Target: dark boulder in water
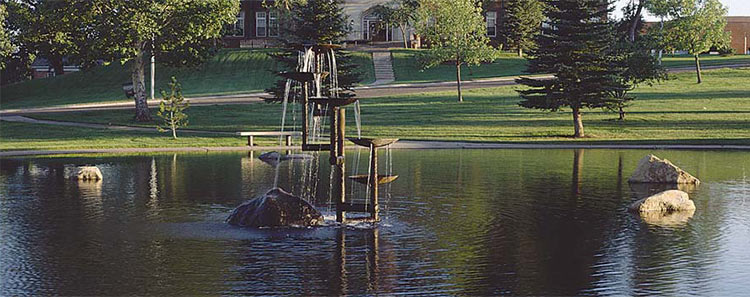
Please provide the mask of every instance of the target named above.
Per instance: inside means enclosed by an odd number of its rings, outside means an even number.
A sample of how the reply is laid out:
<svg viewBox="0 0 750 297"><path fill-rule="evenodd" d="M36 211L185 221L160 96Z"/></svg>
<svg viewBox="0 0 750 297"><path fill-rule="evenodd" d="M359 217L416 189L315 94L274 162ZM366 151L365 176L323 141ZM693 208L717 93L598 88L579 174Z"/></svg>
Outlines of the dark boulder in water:
<svg viewBox="0 0 750 297"><path fill-rule="evenodd" d="M321 225L324 220L322 214L312 205L308 202L302 199L277 188L269 191L262 196L248 201L242 204L235 209L226 221L228 223L232 225L246 227L279 227L300 226L304 227Z"/></svg>

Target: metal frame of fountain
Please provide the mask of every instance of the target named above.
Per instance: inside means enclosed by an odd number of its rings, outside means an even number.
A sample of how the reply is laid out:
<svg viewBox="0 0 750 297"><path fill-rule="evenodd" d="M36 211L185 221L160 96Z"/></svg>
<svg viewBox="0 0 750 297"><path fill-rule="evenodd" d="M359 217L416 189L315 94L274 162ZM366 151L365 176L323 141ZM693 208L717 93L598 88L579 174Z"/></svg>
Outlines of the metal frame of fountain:
<svg viewBox="0 0 750 297"><path fill-rule="evenodd" d="M339 98L335 52L337 45L327 44L314 44L310 43L293 45L299 52L300 59L297 71L293 72L281 72L279 75L287 79L287 92L284 104L287 100L290 82L295 81L302 84L302 91L303 95L300 102L303 108L302 137L302 143L301 147L303 151L330 151L329 163L333 168L330 195L336 206L336 219L340 224L347 221L346 212L370 213L368 217L351 218L348 220L379 222L378 185L386 184L394 181L399 176L393 175L378 175L378 149L398 141L398 139L388 139L353 137L347 138L345 134L346 106L354 103L358 111L358 98ZM369 175L359 175L349 176L348 179L367 186L370 194L370 203L359 204L349 203L346 196L345 138L356 144L370 149ZM310 143L311 128L310 123L312 118L329 116L330 134L329 143ZM325 78L329 78L329 96L322 96L323 90L322 82ZM324 71L321 61L325 58L329 65L328 71ZM310 97L310 84L314 84L315 96ZM356 114L358 132L360 130L359 113ZM310 55L314 55L310 60Z"/></svg>

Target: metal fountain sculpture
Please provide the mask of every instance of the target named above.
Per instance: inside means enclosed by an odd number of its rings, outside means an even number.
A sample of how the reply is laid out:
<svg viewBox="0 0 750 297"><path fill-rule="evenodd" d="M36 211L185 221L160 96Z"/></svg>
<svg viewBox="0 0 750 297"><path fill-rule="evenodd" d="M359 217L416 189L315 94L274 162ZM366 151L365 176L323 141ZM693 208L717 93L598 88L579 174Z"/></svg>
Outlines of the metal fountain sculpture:
<svg viewBox="0 0 750 297"><path fill-rule="evenodd" d="M301 93L296 102L302 105L302 151L315 152L330 151L329 162L332 168L330 196L336 207L336 222L343 223L350 221L363 221L376 222L380 220L379 214L378 193L379 185L390 183L397 179L397 175L379 175L378 170L378 149L394 143L399 139L361 138L360 133L359 101L355 98L340 98L338 84L335 51L339 46L328 44L293 44L299 55L297 71L283 72L278 75L287 79L283 104L282 127L283 131L287 105L291 90L290 86L293 82L301 87ZM359 146L370 148L369 175L346 176L345 147L346 139ZM356 204L346 198L346 179L368 186L369 202ZM346 106L355 105L355 117L357 124L358 137L346 137ZM327 143L321 141L317 131L322 122L327 116L330 136ZM364 217L360 216L347 218L347 213L365 213L370 215ZM329 85L323 85L325 79ZM228 220L231 224L232 216Z"/></svg>

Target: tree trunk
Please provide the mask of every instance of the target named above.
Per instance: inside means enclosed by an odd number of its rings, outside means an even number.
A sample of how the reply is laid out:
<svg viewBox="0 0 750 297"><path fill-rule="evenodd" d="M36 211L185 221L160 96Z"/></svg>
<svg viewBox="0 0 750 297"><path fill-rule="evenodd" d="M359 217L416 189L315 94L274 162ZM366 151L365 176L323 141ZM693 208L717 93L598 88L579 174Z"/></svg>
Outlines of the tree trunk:
<svg viewBox="0 0 750 297"><path fill-rule="evenodd" d="M457 86L458 100L459 102L463 102L462 92L461 87L461 67L460 69L461 63L457 61L456 64L456 70Z"/></svg>
<svg viewBox="0 0 750 297"><path fill-rule="evenodd" d="M518 56L522 58L523 58L523 48L519 46L518 49Z"/></svg>
<svg viewBox="0 0 750 297"><path fill-rule="evenodd" d="M634 16L633 16L629 34L629 37L631 42L635 42L636 32L638 23L640 20L641 13L644 5L645 0L639 0L639 2Z"/></svg>
<svg viewBox="0 0 750 297"><path fill-rule="evenodd" d="M695 62L697 77L697 82L699 85L702 81L702 75L700 65L699 56L694 54Z"/></svg>
<svg viewBox="0 0 750 297"><path fill-rule="evenodd" d="M619 109L619 119L620 121L624 121L625 119L625 112L622 106L620 106Z"/></svg>
<svg viewBox="0 0 750 297"><path fill-rule="evenodd" d="M135 120L138 122L148 122L152 120L148 107L146 95L144 61L144 53L142 43L139 43L137 48L136 57L134 57L131 71L135 104Z"/></svg>
<svg viewBox="0 0 750 297"><path fill-rule="evenodd" d="M401 30L404 46L404 48L407 49L409 48L408 43L406 31L405 26L406 26L405 24L401 24L400 27L400 32Z"/></svg>
<svg viewBox="0 0 750 297"><path fill-rule="evenodd" d="M575 130L574 137L576 138L580 138L585 136L584 131L580 110L580 106L572 106L573 119L574 123Z"/></svg>
<svg viewBox="0 0 750 297"><path fill-rule="evenodd" d="M64 72L64 67L63 58L59 56L53 56L49 58L50 67L51 65L54 71L55 75L56 76L62 75L66 72Z"/></svg>

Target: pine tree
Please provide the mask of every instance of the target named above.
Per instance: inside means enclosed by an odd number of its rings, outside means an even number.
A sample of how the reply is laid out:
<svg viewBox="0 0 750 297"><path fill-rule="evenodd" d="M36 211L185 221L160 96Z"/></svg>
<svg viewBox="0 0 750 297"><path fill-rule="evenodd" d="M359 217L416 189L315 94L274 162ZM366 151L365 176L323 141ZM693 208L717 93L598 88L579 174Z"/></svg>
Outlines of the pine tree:
<svg viewBox="0 0 750 297"><path fill-rule="evenodd" d="M299 49L293 45L302 43L323 44L339 44L346 36L350 29L346 18L341 7L344 0L309 0L303 1L291 2L286 19L289 23L282 32L282 40L284 47L281 52L271 55L282 65L283 71L294 71L298 63L297 57ZM356 71L357 65L352 62L351 55L346 51L339 49L335 49L335 53L337 62L338 76L339 97L343 98L354 97L353 86L361 81L360 73ZM286 79L280 76L274 87L265 90L275 97L266 101L271 102L282 100L284 96Z"/></svg>
<svg viewBox="0 0 750 297"><path fill-rule="evenodd" d="M522 98L520 105L527 108L555 111L565 108L571 108L575 130L574 137L585 137L582 116L582 108L608 108L618 101L612 97L612 92L625 87L618 78L618 68L614 66L615 60L608 56L612 53L612 45L615 39L613 26L608 20L609 6L607 0L549 0L547 13L548 23L536 38L538 48L532 52L527 71L531 73L550 73L555 76L550 79L521 78L517 82L532 88L518 91Z"/></svg>
<svg viewBox="0 0 750 297"><path fill-rule="evenodd" d="M539 31L544 18L544 3L540 0L511 0L506 2L505 11L505 19L502 23L501 33L508 48L517 48L519 57L523 57L523 53L535 47L534 37Z"/></svg>

